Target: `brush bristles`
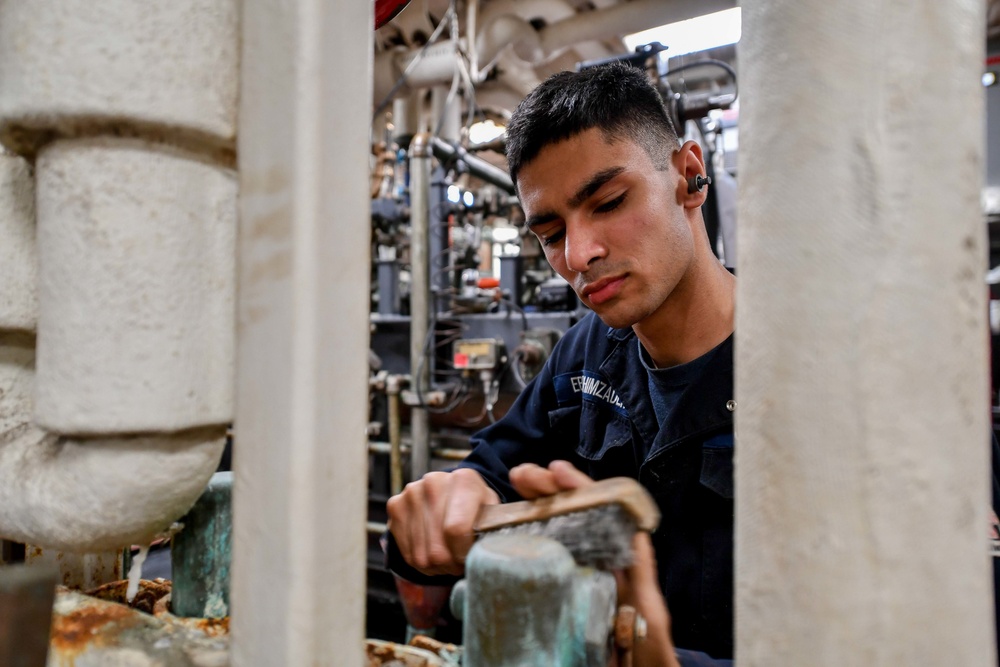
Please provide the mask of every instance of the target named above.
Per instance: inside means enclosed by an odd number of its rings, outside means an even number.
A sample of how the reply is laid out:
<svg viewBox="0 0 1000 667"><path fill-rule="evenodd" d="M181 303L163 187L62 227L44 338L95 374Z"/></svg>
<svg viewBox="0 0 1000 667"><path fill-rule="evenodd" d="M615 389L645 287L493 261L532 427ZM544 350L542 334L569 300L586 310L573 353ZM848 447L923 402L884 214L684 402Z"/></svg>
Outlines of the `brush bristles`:
<svg viewBox="0 0 1000 667"><path fill-rule="evenodd" d="M628 567L633 561L632 540L637 528L634 518L620 504L610 504L586 510L553 517L547 520L509 526L488 533L502 535L533 535L551 538L563 544L569 551L578 565L594 567L601 570L613 570Z"/></svg>

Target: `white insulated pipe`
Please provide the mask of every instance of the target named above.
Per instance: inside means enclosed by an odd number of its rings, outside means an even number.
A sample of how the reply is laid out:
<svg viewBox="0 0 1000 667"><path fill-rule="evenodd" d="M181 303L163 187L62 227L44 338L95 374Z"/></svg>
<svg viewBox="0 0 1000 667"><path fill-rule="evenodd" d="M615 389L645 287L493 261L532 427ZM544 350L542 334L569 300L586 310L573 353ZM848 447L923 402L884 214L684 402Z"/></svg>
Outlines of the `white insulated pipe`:
<svg viewBox="0 0 1000 667"><path fill-rule="evenodd" d="M46 431L33 424L32 415L36 387L34 322L37 318L34 296L37 281L35 241L34 190L27 165L21 158L0 155L0 236L5 253L17 249L0 268L5 278L0 281L3 309L0 319L0 533L4 538L70 552L98 552L147 542L190 508L217 466L225 441L225 428L210 427L188 430L180 434L112 435L84 438Z"/></svg>
<svg viewBox="0 0 1000 667"><path fill-rule="evenodd" d="M239 6L237 0L189 0L150 4L111 0L68 6L59 0L0 1L0 135L9 147L35 155L36 193L28 170L0 157L0 229L4 241L0 247L0 389L0 535L42 547L77 552L104 551L148 540L191 507L217 466L232 415L235 181L225 162L235 135ZM15 170L21 186L5 187Z"/></svg>
<svg viewBox="0 0 1000 667"><path fill-rule="evenodd" d="M736 659L740 665L996 665L988 536L990 509L990 416L987 344L985 225L978 206L983 173L983 116L984 4L979 0L909 2L752 0L742 3L741 78L740 272L737 304Z"/></svg>
<svg viewBox="0 0 1000 667"><path fill-rule="evenodd" d="M33 178L27 161L16 156L5 154L0 148L0 272L3 277L0 281L0 331L35 331L37 326L38 304L37 245L35 239L35 195Z"/></svg>
<svg viewBox="0 0 1000 667"><path fill-rule="evenodd" d="M97 124L126 128L142 126L168 137L181 133L195 135L206 142L231 145L234 140L240 42L236 38L241 3L236 0L175 0L163 3L133 2L129 0L100 0L71 6L60 0L18 0L0 3L0 117L4 121L6 141L18 136L8 130L13 126L41 131L73 134Z"/></svg>
<svg viewBox="0 0 1000 667"><path fill-rule="evenodd" d="M145 141L102 137L90 139L56 141L43 148L36 162L39 219L40 305L35 423L47 430L70 434L139 433L175 431L207 425L226 425L232 420L235 322L235 248L237 183L233 173Z"/></svg>

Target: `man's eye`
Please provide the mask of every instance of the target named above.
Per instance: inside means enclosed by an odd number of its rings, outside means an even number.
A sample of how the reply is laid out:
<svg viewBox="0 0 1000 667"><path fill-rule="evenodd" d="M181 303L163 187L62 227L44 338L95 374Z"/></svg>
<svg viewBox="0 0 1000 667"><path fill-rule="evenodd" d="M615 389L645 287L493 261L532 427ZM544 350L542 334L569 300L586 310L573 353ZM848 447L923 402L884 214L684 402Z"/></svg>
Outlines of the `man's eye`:
<svg viewBox="0 0 1000 667"><path fill-rule="evenodd" d="M563 236L564 232L561 230L552 233L549 235L541 239L543 245L548 246L552 245L560 240Z"/></svg>
<svg viewBox="0 0 1000 667"><path fill-rule="evenodd" d="M627 192L620 195L612 200L600 205L601 206L596 207L595 212L600 213L607 213L612 211L622 204L626 197Z"/></svg>

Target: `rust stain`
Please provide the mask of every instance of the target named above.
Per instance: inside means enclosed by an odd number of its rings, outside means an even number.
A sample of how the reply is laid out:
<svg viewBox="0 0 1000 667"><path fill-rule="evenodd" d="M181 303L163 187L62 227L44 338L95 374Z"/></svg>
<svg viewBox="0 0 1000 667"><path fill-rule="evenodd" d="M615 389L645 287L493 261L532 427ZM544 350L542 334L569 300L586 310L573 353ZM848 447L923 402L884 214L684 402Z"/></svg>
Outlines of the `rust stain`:
<svg viewBox="0 0 1000 667"><path fill-rule="evenodd" d="M67 655L82 651L88 647L105 645L122 631L137 624L137 618L132 610L124 606L102 605L79 609L67 614L54 616L51 633L51 645L53 649Z"/></svg>
<svg viewBox="0 0 1000 667"><path fill-rule="evenodd" d="M238 322L238 331L242 332L262 321L270 314L270 309L262 306L249 305L244 310Z"/></svg>
<svg viewBox="0 0 1000 667"><path fill-rule="evenodd" d="M277 281L286 277L291 273L291 254L287 250L275 253L266 259L253 262L250 268L247 281L250 286L256 285L263 282L266 283Z"/></svg>
<svg viewBox="0 0 1000 667"><path fill-rule="evenodd" d="M212 637L224 636L229 634L229 616L217 619L211 618L184 619L184 624L204 632L207 636Z"/></svg>
<svg viewBox="0 0 1000 667"><path fill-rule="evenodd" d="M269 195L281 192L288 188L290 181L286 170L280 167L273 167L260 171L254 171L246 168L240 171L241 181L240 186L243 193L256 195L260 194Z"/></svg>
<svg viewBox="0 0 1000 667"><path fill-rule="evenodd" d="M171 594L168 593L157 601L153 610L153 615L162 620L200 631L208 637L217 637L229 635L230 620L228 616L216 619L212 618L194 618L174 616L170 611Z"/></svg>
<svg viewBox="0 0 1000 667"><path fill-rule="evenodd" d="M291 234L291 220L292 212L290 206L284 205L269 213L255 216L250 220L249 238L251 242L266 238L277 240L289 238Z"/></svg>
<svg viewBox="0 0 1000 667"><path fill-rule="evenodd" d="M162 579L154 580L140 580L138 592L131 604L127 603L126 597L128 580L121 580L108 583L86 592L85 594L102 600L122 604L146 613L152 614L157 601L170 593L172 589L172 582Z"/></svg>
<svg viewBox="0 0 1000 667"><path fill-rule="evenodd" d="M431 663L421 656L416 656L411 653L407 654L397 650L396 646L392 644L375 644L366 641L366 667L373 667L394 666L402 664L408 667L434 667Z"/></svg>

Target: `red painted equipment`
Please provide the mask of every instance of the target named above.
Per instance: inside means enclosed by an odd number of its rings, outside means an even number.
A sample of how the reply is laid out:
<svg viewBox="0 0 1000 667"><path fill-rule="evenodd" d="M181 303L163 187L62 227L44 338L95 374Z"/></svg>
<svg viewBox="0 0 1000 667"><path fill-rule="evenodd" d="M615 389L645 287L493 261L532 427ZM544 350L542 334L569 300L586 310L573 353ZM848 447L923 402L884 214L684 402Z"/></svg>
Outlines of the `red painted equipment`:
<svg viewBox="0 0 1000 667"><path fill-rule="evenodd" d="M375 29L379 28L396 16L409 2L409 0L375 0Z"/></svg>

